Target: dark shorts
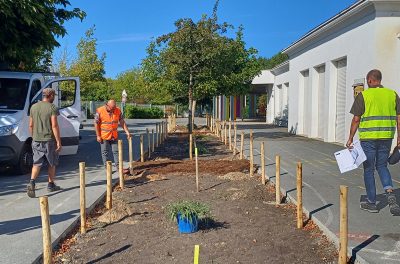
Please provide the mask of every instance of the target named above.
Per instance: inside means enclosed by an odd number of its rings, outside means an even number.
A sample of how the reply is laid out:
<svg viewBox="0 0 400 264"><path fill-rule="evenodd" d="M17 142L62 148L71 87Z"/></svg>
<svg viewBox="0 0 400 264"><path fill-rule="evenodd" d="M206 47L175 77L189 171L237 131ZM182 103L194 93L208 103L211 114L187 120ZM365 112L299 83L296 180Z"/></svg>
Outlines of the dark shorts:
<svg viewBox="0 0 400 264"><path fill-rule="evenodd" d="M41 167L43 165L47 163L51 166L56 166L58 165L59 155L56 151L56 143L53 139L52 141L33 141L32 143L33 159L33 165Z"/></svg>

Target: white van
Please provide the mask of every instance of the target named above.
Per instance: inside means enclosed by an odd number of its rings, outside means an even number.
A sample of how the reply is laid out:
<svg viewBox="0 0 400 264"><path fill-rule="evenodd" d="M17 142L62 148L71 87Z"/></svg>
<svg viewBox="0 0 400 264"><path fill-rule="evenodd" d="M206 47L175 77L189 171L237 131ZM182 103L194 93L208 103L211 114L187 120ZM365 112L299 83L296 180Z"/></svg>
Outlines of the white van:
<svg viewBox="0 0 400 264"><path fill-rule="evenodd" d="M76 154L78 150L79 140L79 133L81 109L79 78L75 77L58 78L55 74L0 71L0 166L12 166L18 173L25 174L29 172L33 163L31 145L32 139L29 130L29 119L30 107L36 102L42 100L42 91L44 88L51 87L56 90L56 96L54 103L59 109L60 114L58 118L63 149L62 147L61 155L69 155Z"/></svg>

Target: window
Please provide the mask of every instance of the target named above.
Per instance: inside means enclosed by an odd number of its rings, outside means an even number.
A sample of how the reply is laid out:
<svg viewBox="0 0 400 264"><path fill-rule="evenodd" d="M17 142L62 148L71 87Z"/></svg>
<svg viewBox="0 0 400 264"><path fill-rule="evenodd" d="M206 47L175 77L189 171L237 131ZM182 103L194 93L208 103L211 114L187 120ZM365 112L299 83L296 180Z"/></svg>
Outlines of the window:
<svg viewBox="0 0 400 264"><path fill-rule="evenodd" d="M72 106L75 102L76 88L76 82L73 80L62 80L60 81L56 81L52 83L47 87L45 88L53 88L56 92L57 97L58 95L58 105L60 109Z"/></svg>
<svg viewBox="0 0 400 264"><path fill-rule="evenodd" d="M32 85L30 95L29 102L31 102L34 96L40 91L41 87L41 82L38 80L34 80L32 83Z"/></svg>
<svg viewBox="0 0 400 264"><path fill-rule="evenodd" d="M29 86L29 79L22 79L4 78L0 78L0 109L20 110L24 110L27 95Z"/></svg>

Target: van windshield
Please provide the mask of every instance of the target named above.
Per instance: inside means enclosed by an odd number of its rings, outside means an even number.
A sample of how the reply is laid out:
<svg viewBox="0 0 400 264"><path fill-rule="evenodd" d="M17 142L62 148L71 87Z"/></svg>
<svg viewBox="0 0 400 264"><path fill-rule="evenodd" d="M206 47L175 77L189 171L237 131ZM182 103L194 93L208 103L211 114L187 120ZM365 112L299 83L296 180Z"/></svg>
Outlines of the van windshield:
<svg viewBox="0 0 400 264"><path fill-rule="evenodd" d="M25 105L26 97L28 92L29 86L29 79L24 79L4 78L0 78L0 110L8 109L11 110L23 110Z"/></svg>

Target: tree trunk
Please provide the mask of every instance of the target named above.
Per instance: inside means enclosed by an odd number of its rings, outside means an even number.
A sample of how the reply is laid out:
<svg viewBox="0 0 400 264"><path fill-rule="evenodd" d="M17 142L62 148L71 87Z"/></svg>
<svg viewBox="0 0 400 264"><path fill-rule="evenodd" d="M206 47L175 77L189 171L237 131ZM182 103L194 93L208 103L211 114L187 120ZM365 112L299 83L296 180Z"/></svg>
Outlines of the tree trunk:
<svg viewBox="0 0 400 264"><path fill-rule="evenodd" d="M190 135L192 132L192 122L193 102L193 77L192 72L190 72L189 81L189 89L188 96L189 102L188 125L188 129Z"/></svg>
<svg viewBox="0 0 400 264"><path fill-rule="evenodd" d="M193 99L192 106L192 129L194 129L195 125L194 127L195 121L194 123L195 117L196 102L198 101L194 100Z"/></svg>

